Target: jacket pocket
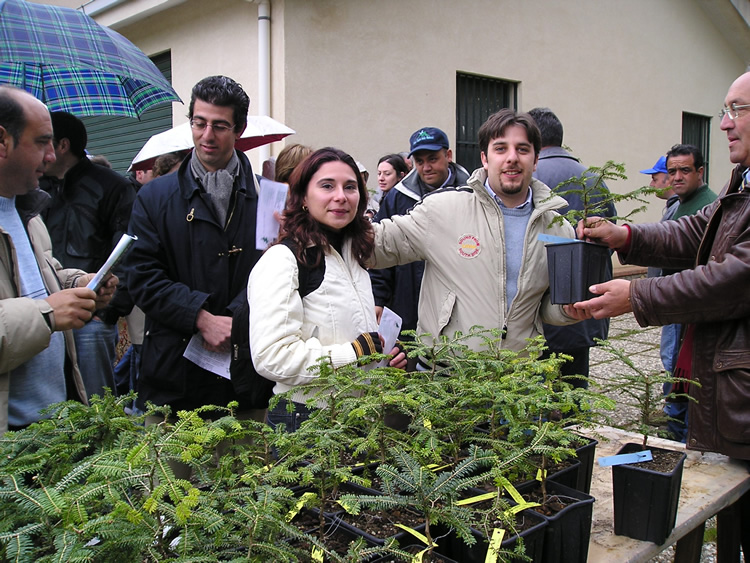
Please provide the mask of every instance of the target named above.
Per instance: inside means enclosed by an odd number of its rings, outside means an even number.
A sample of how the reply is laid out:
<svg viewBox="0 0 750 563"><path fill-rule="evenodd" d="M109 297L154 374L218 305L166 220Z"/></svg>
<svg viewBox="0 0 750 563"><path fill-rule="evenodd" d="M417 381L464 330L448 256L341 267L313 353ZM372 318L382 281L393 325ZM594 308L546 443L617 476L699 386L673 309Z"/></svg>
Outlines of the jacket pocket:
<svg viewBox="0 0 750 563"><path fill-rule="evenodd" d="M722 437L729 441L744 444L750 444L750 409L748 405L750 398L750 352L744 353L732 352L718 353L715 361L716 375L716 394L717 428Z"/></svg>
<svg viewBox="0 0 750 563"><path fill-rule="evenodd" d="M456 300L456 294L452 291L448 291L439 309L437 321L438 323L438 334L445 334L445 330L450 323L452 318Z"/></svg>
<svg viewBox="0 0 750 563"><path fill-rule="evenodd" d="M189 361L182 357L189 338L181 334L159 325L149 327L144 336L141 358L141 366L139 377L144 384L151 388L173 393L177 396L184 395L186 388L186 381L185 368Z"/></svg>

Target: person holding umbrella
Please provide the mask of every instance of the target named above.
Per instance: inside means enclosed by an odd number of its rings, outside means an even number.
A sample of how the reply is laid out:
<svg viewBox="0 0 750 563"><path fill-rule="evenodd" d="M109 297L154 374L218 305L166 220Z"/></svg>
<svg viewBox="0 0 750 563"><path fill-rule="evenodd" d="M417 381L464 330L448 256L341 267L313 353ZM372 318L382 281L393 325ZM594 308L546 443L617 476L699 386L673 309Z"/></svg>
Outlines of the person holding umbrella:
<svg viewBox="0 0 750 563"><path fill-rule="evenodd" d="M87 398L78 367L71 329L79 328L91 319L94 309L106 307L115 289L118 279L113 276L97 294L85 287L94 276L78 269L64 269L52 255L50 237L38 213L49 202L49 196L38 188L39 179L46 165L55 161L52 125L47 107L25 91L0 85L0 320L0 434L9 429L20 429L40 419L39 411L53 403L75 398L86 404Z"/></svg>
<svg viewBox="0 0 750 563"><path fill-rule="evenodd" d="M253 409L247 397L235 392L231 381L214 373L183 356L190 341L208 351L229 356L233 312L245 297L248 274L261 255L255 241L258 187L249 159L234 147L245 128L249 99L239 83L225 76L210 76L198 82L192 90L189 111L194 150L183 162L177 172L154 179L138 192L131 216L130 232L139 238L126 258L127 285L134 302L146 315L138 390L138 407L145 410L146 402L170 406L173 413L206 405L224 405L233 400L239 401L239 416L265 420L265 409ZM146 423L158 423L162 418L150 417ZM189 474L188 468L176 468L183 476Z"/></svg>

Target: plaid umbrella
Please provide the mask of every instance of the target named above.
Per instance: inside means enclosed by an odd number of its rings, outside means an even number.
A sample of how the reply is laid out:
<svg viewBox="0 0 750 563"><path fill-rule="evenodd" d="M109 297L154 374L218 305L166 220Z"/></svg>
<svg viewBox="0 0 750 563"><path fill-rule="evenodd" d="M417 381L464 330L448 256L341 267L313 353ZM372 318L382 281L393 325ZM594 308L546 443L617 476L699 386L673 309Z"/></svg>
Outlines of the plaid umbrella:
<svg viewBox="0 0 750 563"><path fill-rule="evenodd" d="M103 115L121 115L137 117L153 105L174 101L181 101L169 83L146 55L121 35L99 24L82 12L67 8L30 3L23 0L0 0L0 84L11 84L26 90L45 103L53 111L63 110L80 116Z"/></svg>

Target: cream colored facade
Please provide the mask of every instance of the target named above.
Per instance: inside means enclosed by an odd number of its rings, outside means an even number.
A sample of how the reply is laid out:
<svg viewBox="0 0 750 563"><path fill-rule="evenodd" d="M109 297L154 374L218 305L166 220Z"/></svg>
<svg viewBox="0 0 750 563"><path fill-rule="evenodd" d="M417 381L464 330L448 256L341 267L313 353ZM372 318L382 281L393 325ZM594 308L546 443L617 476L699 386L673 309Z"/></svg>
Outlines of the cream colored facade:
<svg viewBox="0 0 750 563"><path fill-rule="evenodd" d="M270 115L298 131L288 140L318 147L332 144L349 152L373 173L380 155L408 149L408 138L415 129L427 125L441 127L454 141L456 132L456 72L466 72L518 82L518 109L547 106L557 113L565 128L565 143L586 165L600 165L609 159L625 163L629 179L610 187L623 193L651 180L640 173L681 139L682 111L711 117L710 155L711 187L718 192L730 173L726 138L716 117L730 83L747 68L750 58L750 0L580 0L564 2L547 0L263 0L270 8ZM256 111L259 94L258 27L259 0L92 0L82 7L99 22L117 29L149 55L171 51L173 86L187 104L193 83L210 74L228 74L243 84L251 97L251 111ZM657 220L663 204L654 198L654 204L639 220ZM174 124L186 121L187 105L174 104ZM78 7L82 0L49 0L43 3ZM275 155L284 145L278 142L266 150ZM249 153L257 170L260 150Z"/></svg>

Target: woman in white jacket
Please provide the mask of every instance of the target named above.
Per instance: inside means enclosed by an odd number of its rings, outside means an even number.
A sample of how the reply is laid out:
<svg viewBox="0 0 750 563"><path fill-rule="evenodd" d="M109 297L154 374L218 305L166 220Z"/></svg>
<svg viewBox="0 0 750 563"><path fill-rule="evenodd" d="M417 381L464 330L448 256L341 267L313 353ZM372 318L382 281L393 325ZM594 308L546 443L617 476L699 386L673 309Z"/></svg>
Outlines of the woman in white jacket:
<svg viewBox="0 0 750 563"><path fill-rule="evenodd" d="M316 371L308 371L322 356L328 356L335 367L355 362L359 357L382 351L369 275L363 266L373 251L374 238L371 226L364 214L367 203L367 192L355 162L348 154L333 148L324 148L315 152L298 165L290 178L289 193L279 240L290 244L276 244L267 250L252 270L248 283L250 342L253 363L259 374L276 382L274 394L294 390L295 413L290 416L284 403L269 413L269 422L273 425L283 422L289 431L295 430L308 414L304 404L317 377ZM298 263L303 263L309 274L305 283L315 283L314 291L301 293ZM389 365L402 368L407 363L404 354L394 347Z"/></svg>

